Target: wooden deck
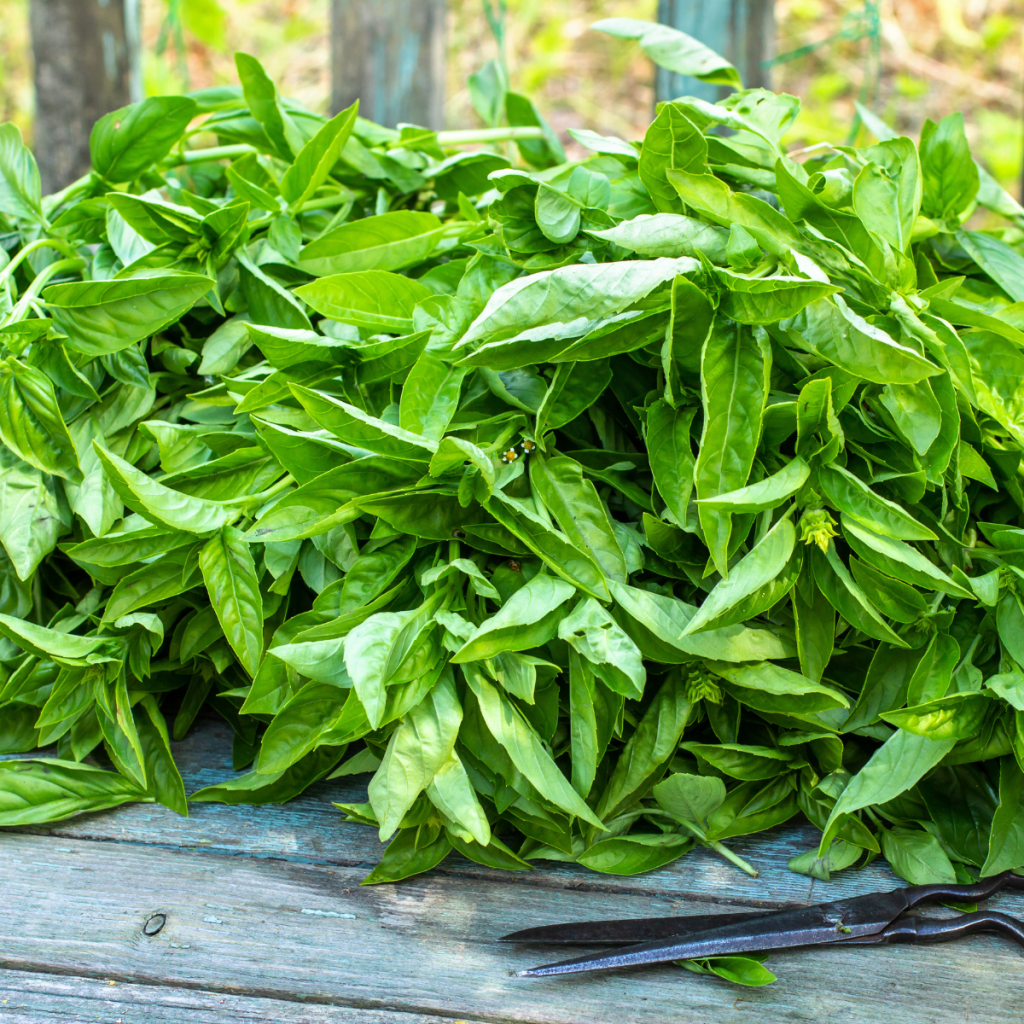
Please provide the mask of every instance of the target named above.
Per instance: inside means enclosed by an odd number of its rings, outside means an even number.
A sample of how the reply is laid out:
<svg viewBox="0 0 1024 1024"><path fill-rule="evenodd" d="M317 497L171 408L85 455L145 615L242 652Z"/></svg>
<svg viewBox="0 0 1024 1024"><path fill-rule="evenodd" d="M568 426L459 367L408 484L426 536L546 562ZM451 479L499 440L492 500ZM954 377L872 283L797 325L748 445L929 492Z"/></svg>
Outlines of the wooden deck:
<svg viewBox="0 0 1024 1024"><path fill-rule="evenodd" d="M510 971L547 960L545 950L508 947L494 940L512 928L563 920L693 913L712 908L780 908L899 885L881 861L823 885L787 871L786 859L815 842L811 829L794 826L734 847L762 871L754 880L703 850L655 873L628 880L554 864L521 874L496 873L451 855L438 870L397 885L358 886L381 852L373 830L340 822L331 800L363 799L363 778L319 785L290 805L253 808L198 804L186 820L159 806L140 805L80 818L52 828L0 831L0 1024L84 1021L112 1024L439 1024L443 1021L578 1024L756 1024L860 1024L946 1022L1006 1024L1024 1019L1024 951L1002 939L979 936L939 947L830 950L776 954L769 962L779 982L753 991L667 967L587 978L516 979ZM232 776L227 729L207 721L178 750L188 790ZM1024 895L998 896L990 905L1024 918ZM152 938L143 933L147 921L159 912L167 924Z"/></svg>

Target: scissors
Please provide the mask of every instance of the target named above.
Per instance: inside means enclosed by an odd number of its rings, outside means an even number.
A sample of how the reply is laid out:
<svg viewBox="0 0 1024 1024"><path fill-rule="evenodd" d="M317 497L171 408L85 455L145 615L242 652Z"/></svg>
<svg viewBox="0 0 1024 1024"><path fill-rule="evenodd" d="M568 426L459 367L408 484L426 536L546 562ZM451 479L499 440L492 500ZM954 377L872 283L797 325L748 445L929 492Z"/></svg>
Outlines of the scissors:
<svg viewBox="0 0 1024 1024"><path fill-rule="evenodd" d="M978 902L1004 889L1024 890L1024 877L1009 871L968 885L940 884L911 887L776 912L738 913L558 924L525 929L503 936L503 941L560 945L605 945L625 948L570 959L517 972L521 978L606 970L686 959L822 945L885 945L893 943L923 944L947 941L976 932L1001 933L1024 946L1024 922L999 912L983 910L944 920L923 919L904 915L911 908L935 901Z"/></svg>

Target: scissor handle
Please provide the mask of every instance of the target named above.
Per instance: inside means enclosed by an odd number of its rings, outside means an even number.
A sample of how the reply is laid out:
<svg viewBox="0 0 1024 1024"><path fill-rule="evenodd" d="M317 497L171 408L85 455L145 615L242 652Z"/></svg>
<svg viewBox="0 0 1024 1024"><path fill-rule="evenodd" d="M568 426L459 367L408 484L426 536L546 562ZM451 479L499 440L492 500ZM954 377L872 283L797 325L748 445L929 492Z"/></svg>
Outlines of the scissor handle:
<svg viewBox="0 0 1024 1024"><path fill-rule="evenodd" d="M929 944L950 941L970 934L982 932L1001 934L1024 946L1024 922L997 911L979 911L944 920L929 920L911 917L900 918L876 935L846 940L839 945Z"/></svg>
<svg viewBox="0 0 1024 1024"><path fill-rule="evenodd" d="M986 899L1006 888L1024 890L1024 876L1014 874L1011 870L991 877L982 879L974 883L965 885L949 884L937 884L911 887L905 890L909 908L923 903L947 900L963 902L975 902Z"/></svg>

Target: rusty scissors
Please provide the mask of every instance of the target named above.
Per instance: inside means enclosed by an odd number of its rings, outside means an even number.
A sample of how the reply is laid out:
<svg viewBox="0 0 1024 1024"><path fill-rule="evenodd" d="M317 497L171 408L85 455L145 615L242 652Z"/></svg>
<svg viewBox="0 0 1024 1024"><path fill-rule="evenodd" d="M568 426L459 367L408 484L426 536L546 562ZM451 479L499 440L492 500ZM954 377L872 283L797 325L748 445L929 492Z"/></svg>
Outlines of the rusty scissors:
<svg viewBox="0 0 1024 1024"><path fill-rule="evenodd" d="M947 941L975 932L991 932L1004 935L1024 946L1024 922L998 911L980 910L948 919L926 919L905 915L908 910L926 903L948 901L975 903L1006 889L1024 890L1024 877L1009 871L968 885L942 884L916 886L775 912L737 913L571 923L528 928L503 936L503 941L571 946L605 945L623 948L566 960L517 972L521 978L606 970L680 960L824 945L885 945L895 943L925 944Z"/></svg>

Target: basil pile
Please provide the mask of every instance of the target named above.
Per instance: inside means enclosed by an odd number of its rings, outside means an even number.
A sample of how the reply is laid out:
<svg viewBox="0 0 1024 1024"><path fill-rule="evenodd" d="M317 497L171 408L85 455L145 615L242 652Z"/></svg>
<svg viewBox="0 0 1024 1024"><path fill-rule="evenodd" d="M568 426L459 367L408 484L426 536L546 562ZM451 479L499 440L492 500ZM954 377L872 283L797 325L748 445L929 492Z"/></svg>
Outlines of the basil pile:
<svg viewBox="0 0 1024 1024"><path fill-rule="evenodd" d="M93 174L44 199L34 161L13 125L0 127L0 752L53 748L45 758L0 761L0 825L39 823L140 799L188 809L170 746L209 708L231 723L238 777L188 798L233 803L285 802L321 778L372 772L367 803L341 809L391 842L367 882L393 881L436 866L452 849L487 866L521 870L544 858L626 875L663 866L701 843L749 871L727 842L805 814L824 834L790 866L818 878L881 854L910 882L962 880L1024 865L1024 255L1024 211L972 161L960 114L926 126L918 148L863 112L876 145L815 147L792 160L781 145L800 104L764 90L737 90L717 104L684 98L661 106L641 145L582 131L573 134L593 155L570 163L528 100L479 75L474 88L511 126L488 130L493 150L453 149L474 135L371 125L350 109L327 121L282 98L253 58L238 57L241 88L149 99L103 118L92 135ZM736 86L735 70L670 31L620 19L603 27L639 42L667 66ZM980 205L1006 218L998 228L966 229ZM188 149L196 132L216 135L216 149Z"/></svg>

